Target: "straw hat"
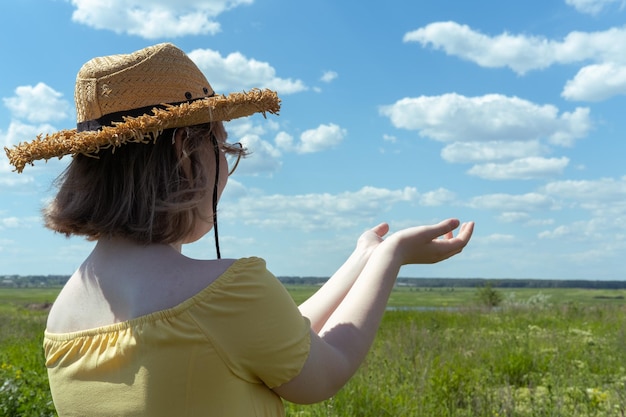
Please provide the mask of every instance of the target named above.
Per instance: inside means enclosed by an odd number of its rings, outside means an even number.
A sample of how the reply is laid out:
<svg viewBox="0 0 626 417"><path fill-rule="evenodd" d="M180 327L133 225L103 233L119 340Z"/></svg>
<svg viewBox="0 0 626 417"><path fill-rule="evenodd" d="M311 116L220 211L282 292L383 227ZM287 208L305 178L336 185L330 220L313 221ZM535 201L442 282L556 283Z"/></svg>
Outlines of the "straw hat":
<svg viewBox="0 0 626 417"><path fill-rule="evenodd" d="M75 99L77 118L77 128L64 130L43 136L39 135L35 140L18 144L10 149L4 148L10 162L20 173L29 164L36 160L80 154L94 154L102 149L120 146L129 142L150 143L165 129L194 125L214 121L226 121L259 113L279 114L280 100L274 91L254 89L248 92L232 93L226 96L216 95L203 74L185 53L170 43L162 43L128 54L94 58L85 64L78 73L75 88Z"/></svg>

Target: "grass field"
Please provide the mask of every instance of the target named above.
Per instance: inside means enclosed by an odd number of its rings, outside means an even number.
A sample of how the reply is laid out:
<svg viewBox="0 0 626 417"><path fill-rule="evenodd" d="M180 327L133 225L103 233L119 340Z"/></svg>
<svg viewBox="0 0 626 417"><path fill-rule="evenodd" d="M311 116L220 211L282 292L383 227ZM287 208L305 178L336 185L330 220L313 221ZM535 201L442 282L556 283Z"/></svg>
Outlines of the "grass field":
<svg viewBox="0 0 626 417"><path fill-rule="evenodd" d="M624 290L532 289L501 290L504 300L500 309L490 311L477 305L476 290L468 288L442 289L418 289L401 287L393 292L390 303L394 310L387 312L374 345L365 363L344 389L332 399L318 404L303 406L286 403L287 415L302 417L377 416L520 416L626 416L626 303ZM0 289L0 416L38 417L55 415L48 388L40 345L46 314L44 307L54 299L58 289ZM293 297L299 303L314 291L316 287L287 286Z"/></svg>
<svg viewBox="0 0 626 417"><path fill-rule="evenodd" d="M571 288L549 288L545 289L523 288L521 289L497 289L509 303L519 302L523 303L533 299L546 298L550 304L561 305L574 303L581 306L616 305L626 305L626 290L585 289ZM477 304L476 288L430 288L396 287L392 293L387 306L398 308L420 308L473 307ZM295 302L300 303L314 293L318 287L305 285L286 285Z"/></svg>

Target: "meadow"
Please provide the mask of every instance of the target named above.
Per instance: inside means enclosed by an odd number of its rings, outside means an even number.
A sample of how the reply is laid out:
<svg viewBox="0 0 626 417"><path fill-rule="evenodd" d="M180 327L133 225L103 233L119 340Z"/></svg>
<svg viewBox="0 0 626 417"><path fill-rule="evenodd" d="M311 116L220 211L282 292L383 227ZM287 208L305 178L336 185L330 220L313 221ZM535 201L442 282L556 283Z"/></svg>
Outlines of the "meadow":
<svg viewBox="0 0 626 417"><path fill-rule="evenodd" d="M498 308L488 308L480 304L475 288L448 288L436 289L399 287L394 291L374 345L364 364L350 382L333 399L314 405L286 404L287 415L295 417L374 416L521 416L626 416L626 290L534 289L501 289L503 300ZM40 345L48 306L59 289L16 289L0 288L0 415L8 417L55 416L47 383ZM295 301L300 302L315 290L315 286L287 285Z"/></svg>

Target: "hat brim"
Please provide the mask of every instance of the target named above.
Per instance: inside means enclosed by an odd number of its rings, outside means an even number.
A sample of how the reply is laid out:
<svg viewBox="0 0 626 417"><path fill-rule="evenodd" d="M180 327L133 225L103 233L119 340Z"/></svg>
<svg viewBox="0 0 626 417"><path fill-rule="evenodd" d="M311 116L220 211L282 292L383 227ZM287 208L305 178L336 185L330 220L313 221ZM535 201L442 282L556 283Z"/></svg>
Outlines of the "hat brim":
<svg viewBox="0 0 626 417"><path fill-rule="evenodd" d="M125 117L122 122L115 122L110 126L104 126L101 130L79 132L75 129L62 130L45 136L39 135L34 141L21 143L10 149L5 147L5 151L11 164L21 173L26 165L42 159L46 160L56 157L60 158L66 155L86 154L91 155L102 149L117 147L129 142L144 143L152 142L164 129L188 126L217 121L228 121L261 112L265 118L266 113L278 114L280 107L280 99L275 91L254 89L247 92L233 93L226 96L218 95L176 105L166 105L162 108L155 107L150 114L146 114L136 117Z"/></svg>

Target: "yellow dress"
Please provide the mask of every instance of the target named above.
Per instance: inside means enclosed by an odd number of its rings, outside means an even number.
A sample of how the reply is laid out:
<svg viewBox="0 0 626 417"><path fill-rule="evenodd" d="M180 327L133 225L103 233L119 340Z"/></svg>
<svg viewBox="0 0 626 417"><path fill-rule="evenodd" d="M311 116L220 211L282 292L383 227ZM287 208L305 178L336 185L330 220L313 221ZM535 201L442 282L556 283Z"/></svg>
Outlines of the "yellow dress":
<svg viewBox="0 0 626 417"><path fill-rule="evenodd" d="M189 299L174 307L124 322L88 330L63 334L45 332L43 345L52 395L59 416L170 416L174 417L197 416L249 417L258 416L284 416L282 400L270 389L288 381L299 373L309 353L310 344L308 319L304 318L282 284L267 269L261 258L245 258L238 260L214 282Z"/></svg>

